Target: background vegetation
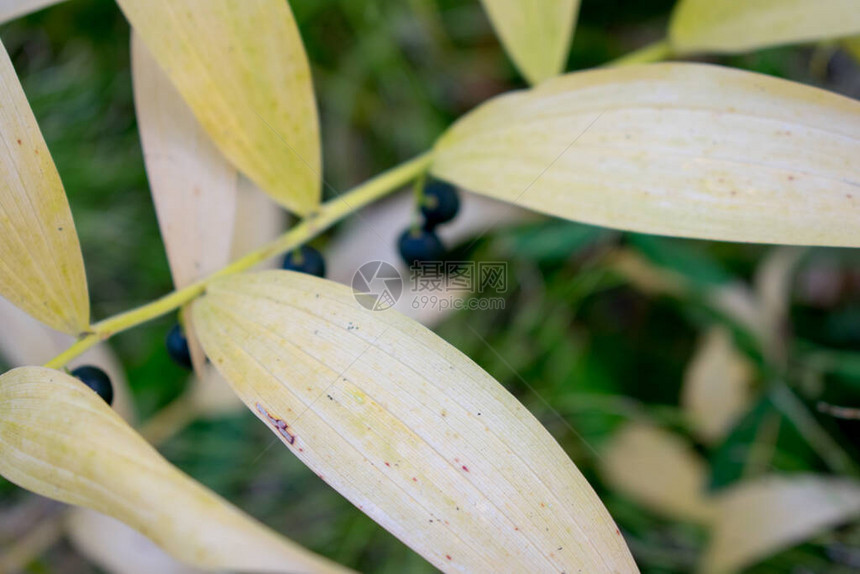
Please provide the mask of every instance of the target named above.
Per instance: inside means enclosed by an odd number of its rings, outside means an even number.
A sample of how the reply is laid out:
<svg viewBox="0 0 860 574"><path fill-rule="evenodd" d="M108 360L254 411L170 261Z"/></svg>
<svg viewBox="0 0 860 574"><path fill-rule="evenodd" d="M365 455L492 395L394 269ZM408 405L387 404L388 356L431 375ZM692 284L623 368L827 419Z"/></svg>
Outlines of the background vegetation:
<svg viewBox="0 0 860 574"><path fill-rule="evenodd" d="M504 312L463 312L452 316L437 330L520 398L541 419L586 474L621 527L643 572L691 572L706 540L704 529L667 519L608 488L596 470L602 445L622 421L649 420L688 438L708 461L712 488L722 488L741 477L750 449L767 440L769 456L758 470L832 472L795 426L770 400L766 390L774 370L744 342L744 330L709 307L700 294L712 285L751 281L771 247L650 237L604 231L558 220L495 230L468 249L469 257L509 260L511 290ZM111 0L73 0L0 28L64 182L82 243L96 320L169 292L172 285L147 185L135 121L129 64L129 26ZM525 85L508 62L477 0L291 0L312 64L322 121L326 181L340 191L427 148L453 119L493 95ZM374 572L422 572L431 567L329 488L283 449L266 450L275 442L269 431L249 414L196 423L164 445L162 453L186 472L297 542L357 569ZM837 419L818 410L818 403L860 407L860 257L850 250L816 249L807 251L792 278L790 322L783 331L790 359L783 377L818 423L854 461L860 447L860 421ZM717 323L731 328L754 365L757 400L722 445L697 444L679 408L680 386L700 332ZM596 66L662 36L673 0L584 0L567 69ZM141 414L146 418L181 393L188 375L168 360L162 340L175 318L165 318L115 337L114 347L124 362ZM860 66L834 46L778 48L714 61L812 84L854 97L860 96ZM860 567L860 527L848 526L781 554L754 568L754 572L848 572ZM612 268L612 253L635 251L658 269L668 269L689 279L696 289L683 296L644 292ZM0 547L9 547L54 508L54 504L20 505L37 498L0 479ZM63 541L33 560L28 572L96 572ZM776 435L759 432L764 420L779 419Z"/></svg>

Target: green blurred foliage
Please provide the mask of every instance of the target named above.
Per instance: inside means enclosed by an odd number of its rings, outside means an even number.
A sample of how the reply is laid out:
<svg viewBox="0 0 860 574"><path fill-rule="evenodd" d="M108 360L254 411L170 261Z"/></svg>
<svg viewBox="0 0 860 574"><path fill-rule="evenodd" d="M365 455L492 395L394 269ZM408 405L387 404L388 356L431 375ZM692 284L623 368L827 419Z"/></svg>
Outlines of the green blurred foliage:
<svg viewBox="0 0 860 574"><path fill-rule="evenodd" d="M509 261L509 291L503 312L466 311L453 315L437 331L484 367L535 413L567 450L599 492L626 535L643 573L692 572L708 536L700 527L665 520L604 487L594 469L600 447L618 425L629 420L651 420L690 437L679 403L679 388L699 331L718 322L728 324L759 367L759 399L720 445L695 447L710 460L713 489L761 472L829 471L820 455L771 400L768 389L776 370L814 422L856 460L860 422L836 419L816 408L818 401L848 406L860 404L860 261L854 251L812 249L793 278L788 366L781 370L765 364L752 339L699 298L640 293L607 265L607 255L621 248L634 250L657 267L679 273L699 287L751 279L769 247L624 234L562 221L543 221L493 232L462 250L475 259ZM500 47L477 0L291 0L312 64L321 113L327 190L329 196L431 146L435 138L460 115L495 94L525 87ZM148 188L136 129L129 65L129 28L116 6L108 0L72 0L0 28L65 184L82 242L96 319L156 298L172 288ZM421 572L433 569L334 492L280 447L265 426L248 414L196 422L161 448L177 466L289 537L352 567L369 572ZM673 0L584 0L567 69L598 65L663 36ZM182 392L188 375L168 360L162 340L175 318L165 317L112 340L126 367L141 413L147 417ZM809 83L858 96L857 65L831 48L792 47L710 60ZM752 572L847 572L860 556L860 529L844 528L792 549L754 568ZM96 572L62 542L31 564L29 572ZM0 514L34 497L0 480Z"/></svg>

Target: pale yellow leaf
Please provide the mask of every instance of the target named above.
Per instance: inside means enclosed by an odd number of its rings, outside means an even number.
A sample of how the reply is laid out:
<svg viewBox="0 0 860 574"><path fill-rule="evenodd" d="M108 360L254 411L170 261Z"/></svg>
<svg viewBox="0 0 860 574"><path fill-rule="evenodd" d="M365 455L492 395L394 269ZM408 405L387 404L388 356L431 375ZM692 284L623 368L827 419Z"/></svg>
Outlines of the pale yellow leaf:
<svg viewBox="0 0 860 574"><path fill-rule="evenodd" d="M181 97L140 39L135 33L131 42L136 111L146 167L162 237L176 288L182 288L220 269L229 263L235 214L238 176L236 170L223 156L211 141Z"/></svg>
<svg viewBox="0 0 860 574"><path fill-rule="evenodd" d="M789 548L839 524L856 519L860 514L860 483L846 479L809 475L767 477L739 484L720 497L709 546L704 556L702 572L709 574L720 574L739 571L782 550Z"/></svg>
<svg viewBox="0 0 860 574"><path fill-rule="evenodd" d="M65 518L65 526L68 537L75 549L95 565L112 574L202 574L205 570L188 566L177 561L148 539L132 528L117 520L86 508L72 508Z"/></svg>
<svg viewBox="0 0 860 574"><path fill-rule="evenodd" d="M668 34L675 53L706 52L734 53L783 44L807 42L842 37L860 33L860 7L855 0L680 0L673 13Z"/></svg>
<svg viewBox="0 0 860 574"><path fill-rule="evenodd" d="M235 260L277 238L285 229L287 225L287 216L284 210L247 178L240 176L238 186L235 220L231 250L231 259ZM278 260L273 258L261 264L259 268L270 268L278 265Z"/></svg>
<svg viewBox="0 0 860 574"><path fill-rule="evenodd" d="M626 67L580 72L547 81L534 89L497 97L461 119L437 143L432 173L471 190L566 219L648 233L738 241L849 246L860 246L860 164L860 103L828 92L763 75L709 65L676 63Z"/></svg>
<svg viewBox="0 0 860 574"><path fill-rule="evenodd" d="M136 109L145 162L153 199L174 282L177 288L182 288L226 266L230 259L237 200L238 173L211 141L188 106L137 34L132 34L132 58ZM183 324L195 373L202 377L205 369L205 357L198 344L189 315L183 311Z"/></svg>
<svg viewBox="0 0 860 574"><path fill-rule="evenodd" d="M0 43L0 294L39 320L58 330L72 334L84 332L89 324L89 300L80 246L65 193L56 168L4 47Z"/></svg>
<svg viewBox="0 0 860 574"><path fill-rule="evenodd" d="M0 0L0 24L23 16L61 2L62 0Z"/></svg>
<svg viewBox="0 0 860 574"><path fill-rule="evenodd" d="M97 395L78 380L58 371L40 367L23 367L0 375L0 474L22 487L57 500L89 508L118 519L138 530L173 556L187 564L203 568L261 572L334 572L342 569L277 535L172 466L135 432Z"/></svg>
<svg viewBox="0 0 860 574"><path fill-rule="evenodd" d="M283 0L117 0L135 30L183 96L200 123L224 155L282 205L299 214L307 214L319 204L321 189L321 156L317 115L308 61L288 3Z"/></svg>
<svg viewBox="0 0 860 574"><path fill-rule="evenodd" d="M615 434L602 452L600 470L610 488L615 490L654 512L676 519L697 522L709 522L715 509L706 496L707 466L695 451L680 438L655 426L642 423L628 423Z"/></svg>
<svg viewBox="0 0 860 574"><path fill-rule="evenodd" d="M718 326L710 329L703 336L685 373L681 394L681 403L694 431L704 443L713 444L721 440L750 405L753 370L748 360L736 348L728 328Z"/></svg>
<svg viewBox="0 0 860 574"><path fill-rule="evenodd" d="M520 71L532 85L561 73L565 66L579 8L579 0L541 0L537 3L533 0L481 0L491 21L507 52Z"/></svg>
<svg viewBox="0 0 860 574"><path fill-rule="evenodd" d="M231 259L236 259L263 245L276 239L286 229L287 219L286 212L247 178L240 176L238 187L236 218L231 249ZM193 378L189 391L188 401L195 415L206 417L216 417L233 413L240 409L244 409L244 405L220 373L210 364L204 369L195 368L195 372L203 374ZM277 267L279 262L278 258L272 258L258 265L255 269L269 269Z"/></svg>
<svg viewBox="0 0 860 574"><path fill-rule="evenodd" d="M619 531L592 489L553 438L519 402L475 364L424 327L393 311L370 311L359 305L348 287L310 276L286 271L267 271L218 280L192 305L199 335L207 354L251 410L306 464L349 500L441 570L468 572L626 572L637 571Z"/></svg>

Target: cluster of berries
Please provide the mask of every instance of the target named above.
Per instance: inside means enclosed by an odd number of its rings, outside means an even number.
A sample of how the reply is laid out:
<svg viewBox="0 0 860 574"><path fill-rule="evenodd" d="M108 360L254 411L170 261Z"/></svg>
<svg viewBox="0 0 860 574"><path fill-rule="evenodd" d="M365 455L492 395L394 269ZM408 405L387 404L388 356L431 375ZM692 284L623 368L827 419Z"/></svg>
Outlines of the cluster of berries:
<svg viewBox="0 0 860 574"><path fill-rule="evenodd" d="M438 225L451 221L456 215L461 204L456 190L452 185L439 181L433 181L425 186L421 205L422 225L417 228L409 228L401 234L398 243L399 251L405 263L410 266L417 262L443 260L446 251L435 230ZM285 255L281 269L310 274L319 277L324 277L326 269L324 258L319 251L307 244ZM93 390L109 404L113 401L113 390L111 380L105 372L97 367L89 365L72 370L71 374ZM187 340L181 326L177 323L169 331L166 338L167 353L176 364L189 370L193 367Z"/></svg>
<svg viewBox="0 0 860 574"><path fill-rule="evenodd" d="M451 221L459 211L460 203L458 194L454 186L440 181L433 181L425 186L423 193L423 200L420 207L423 222L420 227L410 227L401 234L398 241L398 246L400 254L406 264L412 267L416 262L441 261L445 257L446 249L435 231L437 226Z"/></svg>

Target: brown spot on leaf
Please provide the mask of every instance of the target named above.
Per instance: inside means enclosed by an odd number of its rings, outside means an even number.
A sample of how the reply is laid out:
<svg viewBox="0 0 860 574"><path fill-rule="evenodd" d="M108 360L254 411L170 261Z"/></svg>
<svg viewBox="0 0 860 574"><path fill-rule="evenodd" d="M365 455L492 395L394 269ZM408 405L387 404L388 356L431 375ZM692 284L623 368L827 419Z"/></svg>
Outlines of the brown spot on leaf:
<svg viewBox="0 0 860 574"><path fill-rule="evenodd" d="M467 466L466 465L462 465L462 467L461 467L465 472L469 472L469 470Z"/></svg>

